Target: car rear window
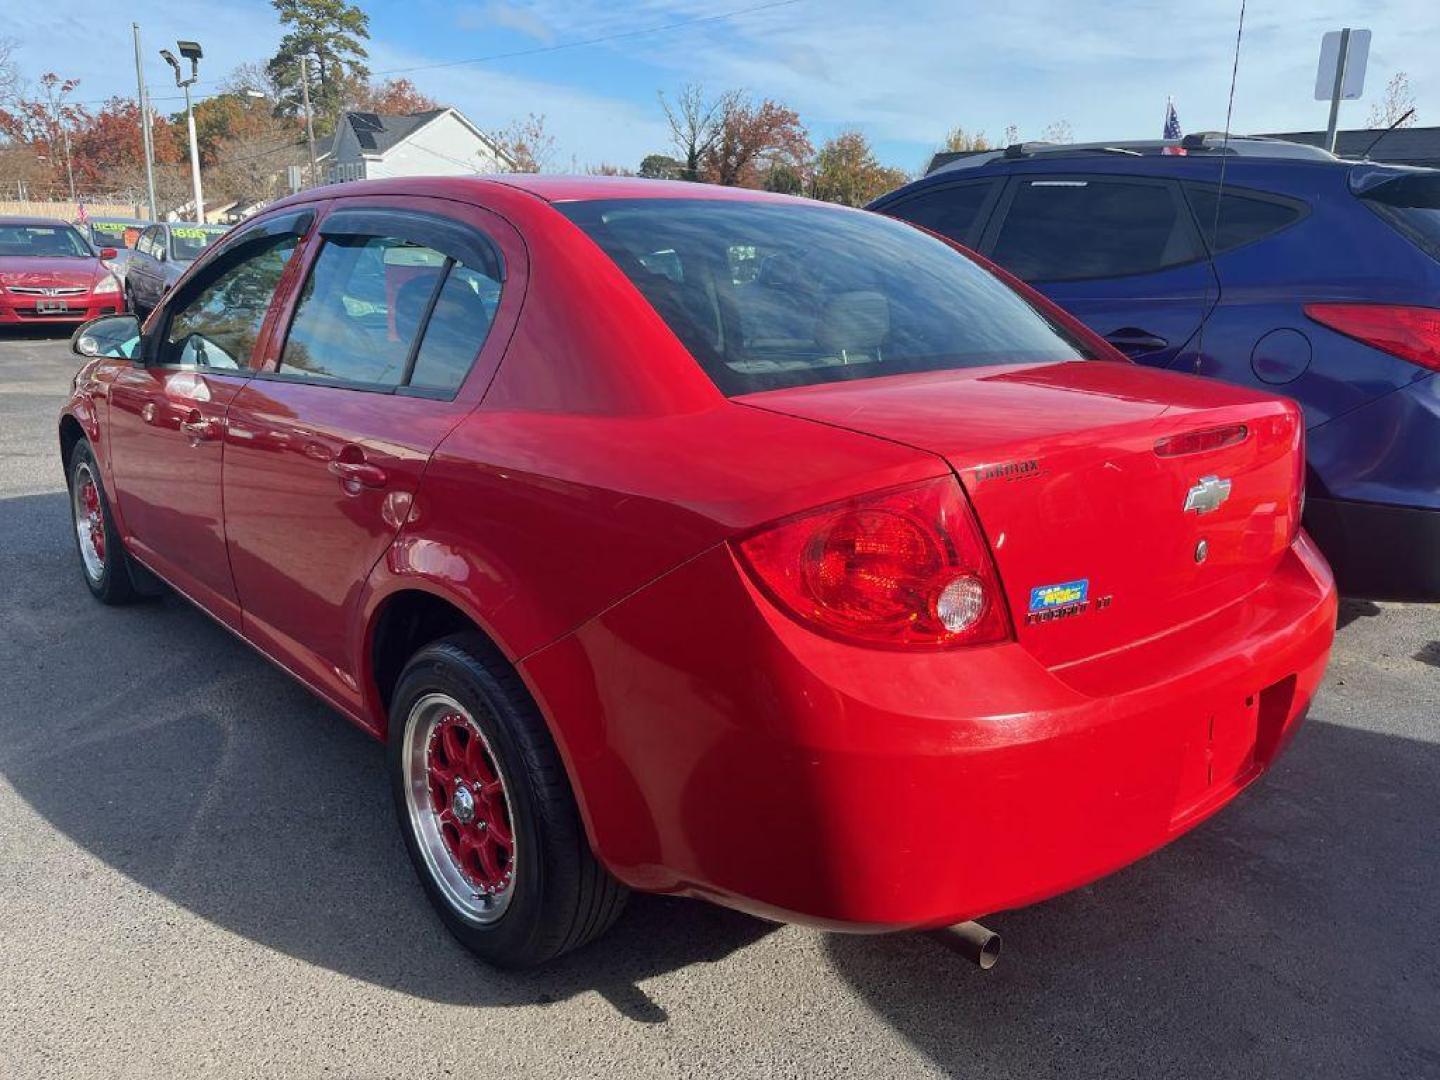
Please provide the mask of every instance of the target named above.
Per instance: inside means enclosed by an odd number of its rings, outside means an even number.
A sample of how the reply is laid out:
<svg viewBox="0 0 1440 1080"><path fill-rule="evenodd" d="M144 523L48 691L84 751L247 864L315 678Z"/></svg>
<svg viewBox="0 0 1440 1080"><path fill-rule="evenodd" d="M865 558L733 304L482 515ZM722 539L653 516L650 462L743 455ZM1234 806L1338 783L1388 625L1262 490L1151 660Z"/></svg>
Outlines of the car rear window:
<svg viewBox="0 0 1440 1080"><path fill-rule="evenodd" d="M1382 218L1432 257L1440 260L1440 171L1408 174L1385 182L1361 194L1361 199Z"/></svg>
<svg viewBox="0 0 1440 1080"><path fill-rule="evenodd" d="M780 388L941 369L1080 359L1082 347L1003 282L946 244L907 225L882 216L802 204L700 200L641 199L576 202L557 206L618 264L722 391L732 395Z"/></svg>

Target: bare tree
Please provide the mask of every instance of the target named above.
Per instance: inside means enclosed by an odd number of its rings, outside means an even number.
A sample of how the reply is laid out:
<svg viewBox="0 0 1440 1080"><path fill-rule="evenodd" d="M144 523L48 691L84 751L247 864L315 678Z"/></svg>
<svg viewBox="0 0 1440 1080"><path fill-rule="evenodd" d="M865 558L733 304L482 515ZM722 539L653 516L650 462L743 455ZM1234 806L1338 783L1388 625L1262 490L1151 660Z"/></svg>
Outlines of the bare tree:
<svg viewBox="0 0 1440 1080"><path fill-rule="evenodd" d="M1056 144L1068 144L1074 142L1073 130L1068 120L1060 119L1048 125L1041 133L1041 141Z"/></svg>
<svg viewBox="0 0 1440 1080"><path fill-rule="evenodd" d="M661 91L658 96L670 128L672 141L681 161L680 179L693 181L699 179L703 161L713 151L723 132L727 118L733 115L742 103L742 93L737 90L728 91L708 101L703 87L698 84L686 84L672 104Z"/></svg>
<svg viewBox="0 0 1440 1080"><path fill-rule="evenodd" d="M549 167L555 151L555 139L546 129L544 115L531 113L526 119L513 121L507 128L490 133L490 139L500 150L514 171L520 173L539 173Z"/></svg>
<svg viewBox="0 0 1440 1080"><path fill-rule="evenodd" d="M0 38L0 110L14 103L21 93L22 81L18 65L13 57L19 44L14 38Z"/></svg>
<svg viewBox="0 0 1440 1080"><path fill-rule="evenodd" d="M1418 118L1418 113L1412 111L1415 105L1415 98L1410 86L1407 73L1402 71L1396 73L1388 82L1381 101L1371 106L1368 122L1369 128L1387 128L1399 121L1409 111L1410 116L1396 126L1405 127L1416 125Z"/></svg>

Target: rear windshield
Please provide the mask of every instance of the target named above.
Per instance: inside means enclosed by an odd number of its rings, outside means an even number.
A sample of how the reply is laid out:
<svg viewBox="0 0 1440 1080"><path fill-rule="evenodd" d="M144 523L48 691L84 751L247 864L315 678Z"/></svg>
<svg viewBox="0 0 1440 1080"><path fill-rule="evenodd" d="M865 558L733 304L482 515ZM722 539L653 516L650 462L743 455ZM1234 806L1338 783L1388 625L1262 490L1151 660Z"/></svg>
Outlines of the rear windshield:
<svg viewBox="0 0 1440 1080"><path fill-rule="evenodd" d="M1384 219L1433 257L1440 260L1440 171L1406 175L1384 183L1362 194L1361 198Z"/></svg>
<svg viewBox="0 0 1440 1080"><path fill-rule="evenodd" d="M97 247L133 248L144 226L134 223L110 221L92 221L89 226L91 239Z"/></svg>
<svg viewBox="0 0 1440 1080"><path fill-rule="evenodd" d="M723 392L732 395L778 388L983 365L1046 362L1083 358L1080 346L996 277L942 242L910 226L882 216L800 204L642 199L567 203L558 206L619 265Z"/></svg>

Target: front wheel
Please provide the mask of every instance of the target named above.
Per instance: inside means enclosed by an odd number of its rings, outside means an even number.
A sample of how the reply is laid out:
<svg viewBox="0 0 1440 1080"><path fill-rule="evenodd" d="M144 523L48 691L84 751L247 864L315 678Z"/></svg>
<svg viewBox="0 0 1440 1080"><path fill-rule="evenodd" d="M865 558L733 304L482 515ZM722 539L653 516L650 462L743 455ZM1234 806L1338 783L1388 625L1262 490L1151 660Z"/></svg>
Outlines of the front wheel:
<svg viewBox="0 0 1440 1080"><path fill-rule="evenodd" d="M93 595L106 604L117 605L131 602L138 595L129 571L127 556L112 517L100 476L100 471L88 442L81 438L71 453L69 463L69 484L73 526L85 581Z"/></svg>
<svg viewBox="0 0 1440 1080"><path fill-rule="evenodd" d="M458 634L426 646L408 663L397 685L390 712L389 761L400 828L415 870L446 926L468 949L499 967L527 967L542 963L593 939L610 926L622 908L627 891L598 864L590 850L565 771L547 727L517 674L479 634Z"/></svg>

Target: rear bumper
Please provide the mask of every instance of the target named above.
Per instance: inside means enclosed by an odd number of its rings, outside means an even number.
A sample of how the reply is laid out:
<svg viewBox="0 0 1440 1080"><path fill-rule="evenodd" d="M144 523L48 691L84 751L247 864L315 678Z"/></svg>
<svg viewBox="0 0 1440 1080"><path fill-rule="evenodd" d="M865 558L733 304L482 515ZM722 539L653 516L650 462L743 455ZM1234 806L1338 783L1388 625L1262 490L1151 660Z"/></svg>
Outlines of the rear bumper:
<svg viewBox="0 0 1440 1080"><path fill-rule="evenodd" d="M1305 525L1331 563L1339 589L1346 596L1375 600L1440 601L1440 510L1311 497L1307 500Z"/></svg>
<svg viewBox="0 0 1440 1080"><path fill-rule="evenodd" d="M1153 851L1214 812L1265 771L1297 728L1324 672L1335 624L1335 590L1324 560L1302 536L1270 581L1242 602L1165 636L1098 660L1047 671L1015 644L945 653L901 654L856 648L817 637L769 608L723 547L702 555L523 663L523 671L558 735L597 853L614 874L636 888L700 895L766 917L853 929L890 929L942 925L1039 900L1090 881Z"/></svg>
<svg viewBox="0 0 1440 1080"><path fill-rule="evenodd" d="M61 313L40 313L36 306L36 297L6 293L0 295L0 325L80 324L93 318L122 312L124 308L123 296L119 293L105 295L101 298L77 297L64 298L67 302L67 310Z"/></svg>

